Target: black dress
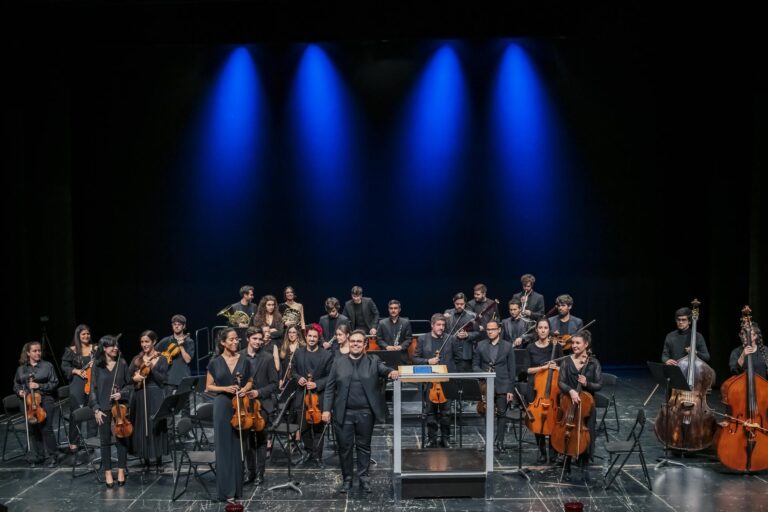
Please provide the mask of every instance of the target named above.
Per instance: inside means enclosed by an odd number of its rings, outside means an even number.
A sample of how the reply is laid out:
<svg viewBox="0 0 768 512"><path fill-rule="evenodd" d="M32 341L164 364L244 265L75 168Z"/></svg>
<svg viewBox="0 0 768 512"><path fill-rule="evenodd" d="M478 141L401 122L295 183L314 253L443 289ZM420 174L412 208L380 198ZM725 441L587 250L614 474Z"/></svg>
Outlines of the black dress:
<svg viewBox="0 0 768 512"><path fill-rule="evenodd" d="M221 501L234 497L238 499L242 497L243 481L243 461L241 457L241 448L239 432L231 426L230 422L234 413L232 405L233 394L227 393L217 393L214 399L214 407L213 418L216 454L216 473L218 496ZM240 356L235 366L234 372L231 373L223 356L217 356L209 362L208 371L216 386L229 386L237 384L235 377L236 373L241 373L241 386L245 386L251 375L251 366L247 358ZM243 432L243 443L247 436Z"/></svg>
<svg viewBox="0 0 768 512"><path fill-rule="evenodd" d="M95 353L95 346L89 356L83 356L77 353L71 348L67 348L62 357L62 372L69 382L69 402L70 414L79 408L89 403L89 398L85 392L86 380L78 375L71 373L75 369L86 369L86 367L92 360ZM72 444L78 444L79 436L78 426L75 422L70 422L69 429L69 442ZM86 436L91 437L97 433L95 420L91 419L86 424L87 431Z"/></svg>
<svg viewBox="0 0 768 512"><path fill-rule="evenodd" d="M169 447L166 421L164 419L153 424L152 417L159 409L164 399L164 386L167 378L168 364L165 358L160 356L157 362L144 382L146 386L146 393L143 388L134 389L131 409L131 420L134 426L134 430L129 446L131 454L145 460L155 460L159 462L162 456L169 454ZM128 371L131 379L138 369L137 359L133 359ZM145 395L146 397L146 417L145 414Z"/></svg>

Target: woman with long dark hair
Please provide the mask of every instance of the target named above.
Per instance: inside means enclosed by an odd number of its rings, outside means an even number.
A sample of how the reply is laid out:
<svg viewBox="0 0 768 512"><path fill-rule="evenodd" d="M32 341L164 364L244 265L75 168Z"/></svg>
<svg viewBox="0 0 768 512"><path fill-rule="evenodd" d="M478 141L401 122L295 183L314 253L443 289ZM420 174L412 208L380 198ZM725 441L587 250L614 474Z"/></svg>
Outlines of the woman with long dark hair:
<svg viewBox="0 0 768 512"><path fill-rule="evenodd" d="M158 475L162 470L162 456L170 453L169 449L166 420L162 420L153 424L152 418L162 404L164 397L164 387L167 377L168 365L167 360L154 348L159 339L155 331L147 330L141 333L140 340L141 352L132 360L128 371L135 388L133 395L131 411L131 420L134 426L134 432L128 447L131 454L143 459L145 467L145 471L149 471L151 461L155 462Z"/></svg>
<svg viewBox="0 0 768 512"><path fill-rule="evenodd" d="M265 295L260 300L255 314L251 321L251 325L258 328L268 328L269 332L269 339L278 340L283 336L283 323L282 316L277 307L277 299L271 295Z"/></svg>
<svg viewBox="0 0 768 512"><path fill-rule="evenodd" d="M71 345L64 352L61 365L64 376L69 382L69 400L70 418L74 411L83 406L88 404L89 399L86 387L89 383L88 376L92 374L92 365L96 350L92 343L92 335L91 330L86 324L80 324L75 329ZM69 449L72 454L77 451L81 431L86 430L88 438L95 436L97 431L96 424L93 420L89 420L84 429L82 425L77 425L71 421L69 425Z"/></svg>
<svg viewBox="0 0 768 512"><path fill-rule="evenodd" d="M114 484L112 469L111 444L112 440L112 407L114 403L126 404L131 396L132 384L127 362L120 355L118 340L120 336L107 335L100 338L99 349L95 357L92 372L91 395L91 405L94 410L95 421L98 426L101 445L101 454L102 466L105 471L105 483L108 488L112 488ZM126 478L128 438L115 437L115 441L117 453L117 482L119 486L124 486Z"/></svg>

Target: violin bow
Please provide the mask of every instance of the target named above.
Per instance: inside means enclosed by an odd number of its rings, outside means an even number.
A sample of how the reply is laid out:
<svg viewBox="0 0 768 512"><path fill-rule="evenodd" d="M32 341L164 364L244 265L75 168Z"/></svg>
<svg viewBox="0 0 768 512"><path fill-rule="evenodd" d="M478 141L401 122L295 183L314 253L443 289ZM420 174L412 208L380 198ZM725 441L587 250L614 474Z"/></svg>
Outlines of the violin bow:
<svg viewBox="0 0 768 512"><path fill-rule="evenodd" d="M239 392L241 380L241 375L238 371L235 376L235 380L237 381L237 388L235 394L235 401L237 409L239 439L241 459L241 463L245 462L244 461L244 455L242 435L242 427L240 411L240 407Z"/></svg>

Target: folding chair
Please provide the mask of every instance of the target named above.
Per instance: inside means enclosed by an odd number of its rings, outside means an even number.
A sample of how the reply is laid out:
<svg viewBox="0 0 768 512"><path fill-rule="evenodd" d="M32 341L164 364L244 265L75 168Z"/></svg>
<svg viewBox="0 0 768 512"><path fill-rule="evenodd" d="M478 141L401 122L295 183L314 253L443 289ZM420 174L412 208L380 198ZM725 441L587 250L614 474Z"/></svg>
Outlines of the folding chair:
<svg viewBox="0 0 768 512"><path fill-rule="evenodd" d="M645 425L646 420L645 409L639 408L637 415L636 420L626 440L622 441L609 441L604 445L607 451L611 462L604 476L605 488L608 489L620 472L632 453L637 452L647 483L648 489L652 491L652 485L640 441ZM623 460L609 480L608 479L611 472L621 455L625 455Z"/></svg>
<svg viewBox="0 0 768 512"><path fill-rule="evenodd" d="M608 431L620 432L620 425L615 396L615 390L618 380L616 375L608 373L602 373L603 391L595 393L595 407L598 409L604 409L596 430L598 434L601 430L605 433L606 441L609 441ZM616 427L609 426L605 421L608 413L611 408L613 408L616 423ZM606 385L610 388L606 390Z"/></svg>
<svg viewBox="0 0 768 512"><path fill-rule="evenodd" d="M9 461L24 456L27 451L27 446L23 439L26 437L26 428L24 416L21 414L21 401L17 395L12 394L3 398L4 427L3 436L2 461ZM12 432L18 444L23 453L6 458L8 436Z"/></svg>
<svg viewBox="0 0 768 512"><path fill-rule="evenodd" d="M70 389L69 385L58 387L57 392L58 399L56 403L56 407L58 411L56 434L56 439L59 446L69 446L69 418L65 411L69 412L69 403ZM65 439L62 442L61 437L62 427L63 427Z"/></svg>
<svg viewBox="0 0 768 512"><path fill-rule="evenodd" d="M189 418L192 424L193 428L191 431L195 439L194 448L196 450L204 447L211 448L212 444L207 437L204 429L209 428L213 429L213 413L214 403L205 403L200 405L194 413L190 414ZM200 433L199 439L196 431L199 427ZM181 432L178 433L181 437Z"/></svg>
<svg viewBox="0 0 768 512"><path fill-rule="evenodd" d="M211 497L212 500L216 499L210 492L202 477L204 475L211 472L215 475L215 452L211 451L191 450L187 450L184 444L179 444L178 446L181 453L177 470L174 479L174 484L172 492L172 501L176 500L186 492L189 482L189 478L192 473ZM189 418L181 418L177 425L178 433L183 437L193 430L193 421ZM180 493L176 494L177 485L181 474L182 468L186 463L188 466L184 487ZM202 472L197 471L200 465L210 468Z"/></svg>
<svg viewBox="0 0 768 512"><path fill-rule="evenodd" d="M70 421L75 422L79 435L79 440L78 445L85 453L88 460L82 464L88 464L89 468L88 471L77 473L77 467L82 465L78 463L78 453L74 454L72 460L72 478L77 478L91 473L95 473L97 479L101 484L102 480L94 462L102 460L100 456L96 457L96 450L101 448L101 441L98 434L94 437L86 438L84 434L80 429L80 425L84 422L86 422L94 417L94 412L89 406L82 406L71 413ZM116 441L112 438L110 444L110 448Z"/></svg>

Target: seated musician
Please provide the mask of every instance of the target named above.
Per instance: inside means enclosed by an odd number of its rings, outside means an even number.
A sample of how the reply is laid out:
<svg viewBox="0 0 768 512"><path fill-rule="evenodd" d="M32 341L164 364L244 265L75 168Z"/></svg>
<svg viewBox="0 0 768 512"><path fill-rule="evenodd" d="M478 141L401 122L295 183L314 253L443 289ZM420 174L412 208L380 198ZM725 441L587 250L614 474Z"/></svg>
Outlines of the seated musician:
<svg viewBox="0 0 768 512"><path fill-rule="evenodd" d="M553 352L552 339L550 335L549 321L545 318L540 318L536 324L536 341L527 345L526 350L528 351L531 366L527 370L528 375L533 376L541 372L546 372L550 369L557 369L559 364L551 360L561 358L563 354L562 346L558 343L554 348L554 359L552 356ZM539 434L535 434L540 453L537 462L542 463L547 462L549 452L549 460L553 461L557 458L551 445L547 453L548 440L546 435ZM533 395L535 390L532 385L528 386L529 393L528 400L533 401L535 397ZM534 377L529 377L530 383Z"/></svg>
<svg viewBox="0 0 768 512"><path fill-rule="evenodd" d="M513 390L516 378L515 371L515 356L513 344L501 339L500 324L497 320L491 320L485 325L488 339L481 341L478 345L474 355L473 368L474 372L495 372L496 376L494 384L494 400L497 422L496 446L499 453L505 453L504 440L507 422L506 414L508 405L514 398Z"/></svg>
<svg viewBox="0 0 768 512"><path fill-rule="evenodd" d="M672 365L677 365L677 361L687 355L690 349L692 310L687 307L679 308L675 313L675 318L677 329L667 334L664 342L664 346L661 358L661 362ZM699 359L706 362L710 360L710 355L707 349L705 340L702 334L697 331L696 342L696 353Z"/></svg>
<svg viewBox="0 0 768 512"><path fill-rule="evenodd" d="M407 317L400 316L401 308L400 301L393 299L388 302L388 317L379 321L377 332L377 341L379 348L389 351L401 351L403 358L403 364L406 364L407 354L408 349L412 341L412 331L410 321Z"/></svg>
<svg viewBox="0 0 768 512"><path fill-rule="evenodd" d="M588 350L592 345L591 331L583 330L573 336L571 340L573 353L561 362L558 386L562 394L569 394L573 404L579 403L580 399L577 388L580 383L582 391L592 395L602 388L602 374L600 362L593 356L589 356L587 363ZM594 452L594 441L596 437L596 416L594 408L587 422L590 431L592 442L587 450L578 457L578 463L582 470L582 479L589 480L587 465ZM570 477L570 456L566 461L566 474ZM582 368L586 362L586 368Z"/></svg>
<svg viewBox="0 0 768 512"><path fill-rule="evenodd" d="M747 333L744 327L740 330L739 336L742 342L738 347L734 348L730 355L729 367L732 373L739 374L746 370L746 356L752 354L756 354L756 356L751 358L753 367L754 373L768 379L768 356L765 348L762 342L762 333L757 323L753 322L751 325L751 339L749 344L746 343Z"/></svg>
<svg viewBox="0 0 768 512"><path fill-rule="evenodd" d="M278 381L278 374L274 364L272 354L263 349L265 336L264 329L250 326L246 332L248 346L239 353L250 365L250 371L252 378L252 389L248 392L248 396L252 401L258 399L261 403L261 412L269 427L270 418L275 409L274 393L277 389ZM268 442L268 427L263 430L258 432L254 430L249 431L245 459L248 471L248 483L256 481L257 485L264 483Z"/></svg>
<svg viewBox="0 0 768 512"><path fill-rule="evenodd" d="M313 393L318 395L319 406L321 411L323 406L322 397L327 379L334 359L332 351L320 348L319 343L320 336L318 324L310 324L307 329L306 336L306 346L299 348L294 361L294 374L302 391L296 396L300 398L299 403L304 404L304 399L308 393ZM301 426L301 436L305 449L305 456L301 463L313 461L319 469L323 469L322 455L324 439L322 435L324 428L323 423L309 424L306 419L306 414L299 418ZM305 404L302 411L306 412Z"/></svg>
<svg viewBox="0 0 768 512"><path fill-rule="evenodd" d="M441 313L431 315L431 331L420 336L417 341L417 345L413 360L415 365L447 365L449 372L455 372L454 360L452 351L454 338L445 334L446 319ZM430 385L424 390L427 412L426 419L428 434L428 440L426 447L438 447L437 432L439 423L441 436L438 446L446 448L450 445L450 400L443 403L432 403L428 398Z"/></svg>
<svg viewBox="0 0 768 512"><path fill-rule="evenodd" d="M468 372L472 371L473 356L476 344L481 333L473 327L473 321L476 317L475 313L466 309L466 297L464 293L458 292L453 297L454 308L445 311L445 328L449 336L454 337L453 357L458 371Z"/></svg>
<svg viewBox="0 0 768 512"><path fill-rule="evenodd" d="M558 336L573 335L583 327L583 320L570 314L574 302L572 297L566 293L557 297L556 303L558 314L549 318L550 325L550 329L553 335Z"/></svg>
<svg viewBox="0 0 768 512"><path fill-rule="evenodd" d="M514 348L525 348L531 340L536 338L535 333L528 333L529 326L532 322L527 321L522 316L522 306L520 300L513 298L508 302L510 317L502 321L502 338L513 343Z"/></svg>

